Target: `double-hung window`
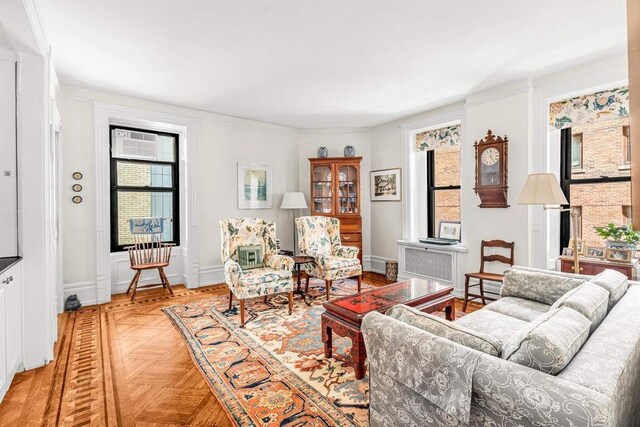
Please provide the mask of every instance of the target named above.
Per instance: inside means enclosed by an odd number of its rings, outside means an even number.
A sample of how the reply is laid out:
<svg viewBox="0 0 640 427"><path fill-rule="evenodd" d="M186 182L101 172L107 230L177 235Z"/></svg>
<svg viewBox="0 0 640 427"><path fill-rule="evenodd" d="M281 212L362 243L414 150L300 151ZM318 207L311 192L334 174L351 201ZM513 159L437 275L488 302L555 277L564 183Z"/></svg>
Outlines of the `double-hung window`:
<svg viewBox="0 0 640 427"><path fill-rule="evenodd" d="M110 130L111 166L111 252L121 251L124 247L133 243L133 237L129 231L129 218L159 217L164 219L164 229L162 241L180 245L179 226L179 164L178 159L179 135L176 134L111 125Z"/></svg>
<svg viewBox="0 0 640 427"><path fill-rule="evenodd" d="M429 237L439 237L439 225L441 221L460 221L460 145L446 147L439 147L426 152L427 172L427 205L428 223L427 228Z"/></svg>

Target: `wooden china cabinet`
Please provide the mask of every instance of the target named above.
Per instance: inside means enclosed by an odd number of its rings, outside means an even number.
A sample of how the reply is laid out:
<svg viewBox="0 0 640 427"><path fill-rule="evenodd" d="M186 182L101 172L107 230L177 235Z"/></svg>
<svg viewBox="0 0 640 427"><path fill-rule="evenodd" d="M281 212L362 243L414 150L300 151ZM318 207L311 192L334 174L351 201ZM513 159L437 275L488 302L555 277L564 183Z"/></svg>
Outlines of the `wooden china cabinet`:
<svg viewBox="0 0 640 427"><path fill-rule="evenodd" d="M358 257L362 264L362 223L360 203L361 192L360 169L362 157L334 157L332 158L310 158L310 192L311 196L310 211L311 215L331 216L339 219L342 245L358 247L359 251Z"/></svg>

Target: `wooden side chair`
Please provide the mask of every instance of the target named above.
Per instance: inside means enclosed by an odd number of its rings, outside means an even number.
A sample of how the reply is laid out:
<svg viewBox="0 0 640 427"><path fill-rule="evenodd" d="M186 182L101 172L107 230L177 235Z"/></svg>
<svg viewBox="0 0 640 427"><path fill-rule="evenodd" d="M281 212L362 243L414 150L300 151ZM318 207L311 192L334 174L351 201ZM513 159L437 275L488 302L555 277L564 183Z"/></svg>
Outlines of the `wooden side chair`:
<svg viewBox="0 0 640 427"><path fill-rule="evenodd" d="M483 286L485 280L488 281L502 283L504 278L504 274L492 273L485 272L485 263L490 262L497 262L507 264L510 268L514 263L514 242L508 242L500 240L493 240L485 241L483 240L481 244L481 260L480 271L476 273L469 273L465 274L465 281L464 300L462 312L466 312L467 304L469 300L481 299L482 303L486 305L486 300L493 301L498 299L486 296ZM509 253L509 257L496 254L487 254L486 248L499 248L508 249ZM478 287L480 293L476 294L470 293L468 289ZM479 283L470 284L470 279L476 279Z"/></svg>
<svg viewBox="0 0 640 427"><path fill-rule="evenodd" d="M130 231L134 239L134 245L124 248L128 251L130 262L130 267L135 273L126 293L131 292L131 301L133 301L136 294L137 289L156 287L161 286L169 291L170 295L173 295L172 289L164 270L169 265L173 243L162 243L163 226L164 222L163 218L133 218L129 220ZM139 279L142 271L157 269L160 277L161 283L138 286Z"/></svg>

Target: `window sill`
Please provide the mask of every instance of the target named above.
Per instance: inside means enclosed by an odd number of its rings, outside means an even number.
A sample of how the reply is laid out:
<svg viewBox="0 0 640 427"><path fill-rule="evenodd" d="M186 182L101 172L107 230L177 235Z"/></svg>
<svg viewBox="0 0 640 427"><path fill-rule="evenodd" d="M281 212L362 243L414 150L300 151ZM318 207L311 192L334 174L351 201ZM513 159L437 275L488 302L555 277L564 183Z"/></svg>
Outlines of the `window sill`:
<svg viewBox="0 0 640 427"><path fill-rule="evenodd" d="M586 172L587 171L583 168L572 168L571 171L572 174L585 174Z"/></svg>
<svg viewBox="0 0 640 427"><path fill-rule="evenodd" d="M467 247L461 243L453 245L447 245L427 244L420 242L416 240L397 240L397 244L405 246L411 246L426 249L438 250L448 252L460 252L467 253Z"/></svg>
<svg viewBox="0 0 640 427"><path fill-rule="evenodd" d="M625 170L629 170L631 169L631 165L622 165L618 167L618 170L622 171Z"/></svg>

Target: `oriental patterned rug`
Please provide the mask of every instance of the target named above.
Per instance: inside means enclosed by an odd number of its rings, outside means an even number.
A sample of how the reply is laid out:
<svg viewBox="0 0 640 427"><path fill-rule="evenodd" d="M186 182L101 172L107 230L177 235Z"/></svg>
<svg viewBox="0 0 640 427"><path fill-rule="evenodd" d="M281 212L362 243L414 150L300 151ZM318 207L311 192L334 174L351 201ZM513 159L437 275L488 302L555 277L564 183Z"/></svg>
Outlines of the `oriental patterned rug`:
<svg viewBox="0 0 640 427"><path fill-rule="evenodd" d="M265 303L261 297L247 302L247 322L244 330L239 327L238 306L228 310L228 296L219 296L187 304L168 307L163 309L186 340L194 361L234 424L245 426L278 426L282 425L311 426L335 426L368 425L368 376L361 380L355 379L349 353L351 342L348 338L334 337L333 359L324 358L320 327L320 316L324 309L321 304L325 301L324 281L312 280L307 299L312 307L305 305L300 296L296 294L293 315L288 315L286 294L273 296ZM357 286L354 280L333 282L332 296L350 295L356 292ZM363 284L363 289L372 288Z"/></svg>

